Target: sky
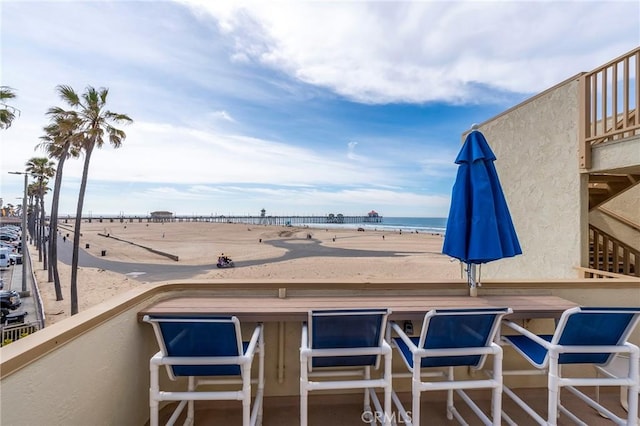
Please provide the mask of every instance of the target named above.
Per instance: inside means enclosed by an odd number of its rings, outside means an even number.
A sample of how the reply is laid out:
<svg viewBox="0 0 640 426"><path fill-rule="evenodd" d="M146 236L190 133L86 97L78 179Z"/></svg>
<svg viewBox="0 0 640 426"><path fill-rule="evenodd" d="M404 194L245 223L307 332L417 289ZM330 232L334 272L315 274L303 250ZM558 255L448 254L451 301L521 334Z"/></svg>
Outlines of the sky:
<svg viewBox="0 0 640 426"><path fill-rule="evenodd" d="M48 122L46 111L53 106L65 107L55 87L68 84L81 94L88 86L109 88L107 109L130 116L134 123L120 127L127 136L118 150L106 144L92 154L84 207L84 215L142 215L165 209L179 215L259 215L262 208L270 215L364 215L372 209L386 217L446 217L457 168L454 161L466 130L581 72L590 71L640 45L640 2L634 1L246 1L204 0L154 1L50 1L0 0L0 85L12 87L17 96L11 103L20 112L10 129L0 131L0 196L5 204L22 205L23 177L7 173L23 170L29 158L46 156L37 146ZM83 161L76 159L65 162L59 215L75 215Z"/></svg>

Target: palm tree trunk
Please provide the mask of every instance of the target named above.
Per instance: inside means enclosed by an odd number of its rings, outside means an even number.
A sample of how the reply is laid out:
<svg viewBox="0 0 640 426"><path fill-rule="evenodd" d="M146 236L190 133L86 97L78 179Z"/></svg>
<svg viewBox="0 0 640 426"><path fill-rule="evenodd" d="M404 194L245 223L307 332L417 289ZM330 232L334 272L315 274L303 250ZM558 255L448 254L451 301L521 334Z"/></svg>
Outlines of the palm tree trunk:
<svg viewBox="0 0 640 426"><path fill-rule="evenodd" d="M85 156L82 179L78 199L74 229L73 252L72 258L70 290L71 294L71 315L78 314L77 274L78 272L78 262L80 239L80 234L84 199L88 176L90 158L94 147L95 142L93 140L86 149L85 152Z"/></svg>
<svg viewBox="0 0 640 426"><path fill-rule="evenodd" d="M41 215L40 226L40 232L41 236L40 243L42 248L41 252L43 257L43 267L46 271L48 266L47 255L47 241L45 233L46 214L44 206L44 191L41 186L40 193L41 191L40 204Z"/></svg>
<svg viewBox="0 0 640 426"><path fill-rule="evenodd" d="M35 235L35 243L36 249L38 253L38 261L42 262L41 242L40 227L40 209L39 196L36 196L34 203L34 212L33 219L34 223L33 228L33 235Z"/></svg>
<svg viewBox="0 0 640 426"><path fill-rule="evenodd" d="M59 197L61 186L62 172L66 156L63 155L59 160L56 172L52 202L49 229L49 262L50 266L49 271L49 283L53 280L56 297L56 301L63 300L60 278L58 269L57 254L58 213L59 203Z"/></svg>

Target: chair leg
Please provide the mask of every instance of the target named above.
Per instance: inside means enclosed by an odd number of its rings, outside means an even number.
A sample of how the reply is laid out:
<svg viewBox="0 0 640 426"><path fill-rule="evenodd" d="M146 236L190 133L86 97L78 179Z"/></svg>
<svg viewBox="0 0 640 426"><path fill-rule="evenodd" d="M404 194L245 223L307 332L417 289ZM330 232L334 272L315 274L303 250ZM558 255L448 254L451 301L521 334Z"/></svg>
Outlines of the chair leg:
<svg viewBox="0 0 640 426"><path fill-rule="evenodd" d="M503 382L503 373L502 369L503 359L503 351L499 348L500 350L493 354L493 375L492 379L500 383L499 385L492 389L492 407L491 418L494 426L499 426L502 422L502 404Z"/></svg>
<svg viewBox="0 0 640 426"><path fill-rule="evenodd" d="M185 423L190 424L194 424L195 422L195 416L194 401L189 399L188 403L187 416ZM190 392L194 392L196 387L195 382L195 377L189 375L188 380L188 391Z"/></svg>
<svg viewBox="0 0 640 426"><path fill-rule="evenodd" d="M308 406L307 408L308 392L307 385L308 379L307 364L307 360L301 356L300 365L300 426L307 426L308 422L307 415Z"/></svg>
<svg viewBox="0 0 640 426"><path fill-rule="evenodd" d="M264 390L265 383L264 382L264 360L265 356L264 343L264 328L262 328L259 338L259 367L258 390L258 395L260 396L260 400L256 401L259 405L258 410L258 414L256 424L260 426L262 423L263 414Z"/></svg>
<svg viewBox="0 0 640 426"><path fill-rule="evenodd" d="M390 351L388 354L385 354L384 359L385 365L383 374L386 384L384 388L384 417L385 415L384 424L390 426L392 418L392 363L392 355Z"/></svg>
<svg viewBox="0 0 640 426"><path fill-rule="evenodd" d="M448 420L452 420L453 418L454 405L453 394L453 389L447 389L447 405L446 409L447 409L446 415ZM454 371L453 367L447 367L447 378L450 382L454 382Z"/></svg>
<svg viewBox="0 0 640 426"><path fill-rule="evenodd" d="M301 385L300 394L300 426L308 426L307 412L308 408L307 405L308 393L304 385Z"/></svg>
<svg viewBox="0 0 640 426"><path fill-rule="evenodd" d="M150 417L150 426L158 426L159 420L159 402L157 396L159 392L159 366L153 362L153 357L150 363L150 386L149 395Z"/></svg>
<svg viewBox="0 0 640 426"><path fill-rule="evenodd" d="M548 402L547 425L554 426L557 424L559 399L559 385L558 387L559 380L558 376L559 372L558 363L558 354L550 353L548 376Z"/></svg>
<svg viewBox="0 0 640 426"><path fill-rule="evenodd" d="M243 426L250 426L251 422L251 366L247 364L242 364L241 369L243 370L242 374L243 380L242 378L243 383L242 390L243 395L242 404L242 422Z"/></svg>
<svg viewBox="0 0 640 426"><path fill-rule="evenodd" d="M627 412L627 421L629 425L635 426L639 424L640 420L638 417L638 396L639 390L638 385L628 387L623 387L620 391L620 397L622 398L624 393L625 398L624 399L625 404L622 406Z"/></svg>
<svg viewBox="0 0 640 426"><path fill-rule="evenodd" d="M415 372L412 381L412 424L418 426L416 425L420 425L420 401L421 397L420 382L420 376L418 371L418 378L415 377Z"/></svg>
<svg viewBox="0 0 640 426"><path fill-rule="evenodd" d="M364 401L363 405L364 407L364 411L371 411L371 404L370 399L369 388L364 388ZM365 366L363 370L363 379L368 380L370 379L370 368L369 366Z"/></svg>

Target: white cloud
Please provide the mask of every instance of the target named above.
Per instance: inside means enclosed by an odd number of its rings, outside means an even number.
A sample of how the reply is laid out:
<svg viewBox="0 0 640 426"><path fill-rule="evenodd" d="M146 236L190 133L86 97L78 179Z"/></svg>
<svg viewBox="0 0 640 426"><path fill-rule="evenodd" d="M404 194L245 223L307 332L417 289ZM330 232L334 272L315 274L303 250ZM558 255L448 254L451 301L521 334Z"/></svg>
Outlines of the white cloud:
<svg viewBox="0 0 640 426"><path fill-rule="evenodd" d="M94 152L91 162L91 179L108 180L116 182L169 182L177 184L258 183L277 185L340 185L364 182L371 184L393 181L398 181L401 177L386 176L381 173L375 173L367 167L358 166L316 153L311 148L303 148L267 140L217 132L209 129L205 131L166 124L138 122L126 128L127 138L119 149L114 149L106 144L102 149ZM69 161L65 167L65 177L80 178L82 171L82 161Z"/></svg>
<svg viewBox="0 0 640 426"><path fill-rule="evenodd" d="M345 97L366 103L443 101L454 102L473 102L475 96L487 95L484 86L520 93L534 93L545 89L581 71L588 71L635 47L638 43L639 7L635 2L553 2L542 1L510 2L505 1L483 2L460 1L440 2L419 1L409 2L304 2L282 1L278 3L251 1L210 2L205 0L182 0L202 13L206 11L216 18L222 31L234 40L235 49L229 56L246 61L252 60L285 72L306 83L328 88Z"/></svg>
<svg viewBox="0 0 640 426"><path fill-rule="evenodd" d="M211 113L211 115L214 119L226 121L233 123L237 121L226 111L222 110L223 111L215 111Z"/></svg>
<svg viewBox="0 0 640 426"><path fill-rule="evenodd" d="M350 160L360 160L363 158L357 154L356 153L356 148L358 144L358 142L352 141L347 144L347 158Z"/></svg>

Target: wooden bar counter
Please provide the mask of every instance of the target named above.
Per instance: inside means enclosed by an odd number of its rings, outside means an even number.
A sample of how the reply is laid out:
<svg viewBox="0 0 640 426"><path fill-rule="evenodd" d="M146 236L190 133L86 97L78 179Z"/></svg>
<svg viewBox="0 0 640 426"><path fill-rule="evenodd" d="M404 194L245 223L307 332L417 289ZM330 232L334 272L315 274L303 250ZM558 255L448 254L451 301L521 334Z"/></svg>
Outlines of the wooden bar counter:
<svg viewBox="0 0 640 426"><path fill-rule="evenodd" d="M510 318L558 318L564 310L578 306L576 303L556 296L546 295L513 295L476 297L464 296L422 296L418 295L398 296L310 296L276 297L224 296L176 297L164 299L149 306L138 313L140 321L144 315L187 315L210 314L231 314L237 316L242 322L305 321L309 310L318 309L391 308L391 320L421 320L428 310L436 308L467 308L510 307L514 311Z"/></svg>

